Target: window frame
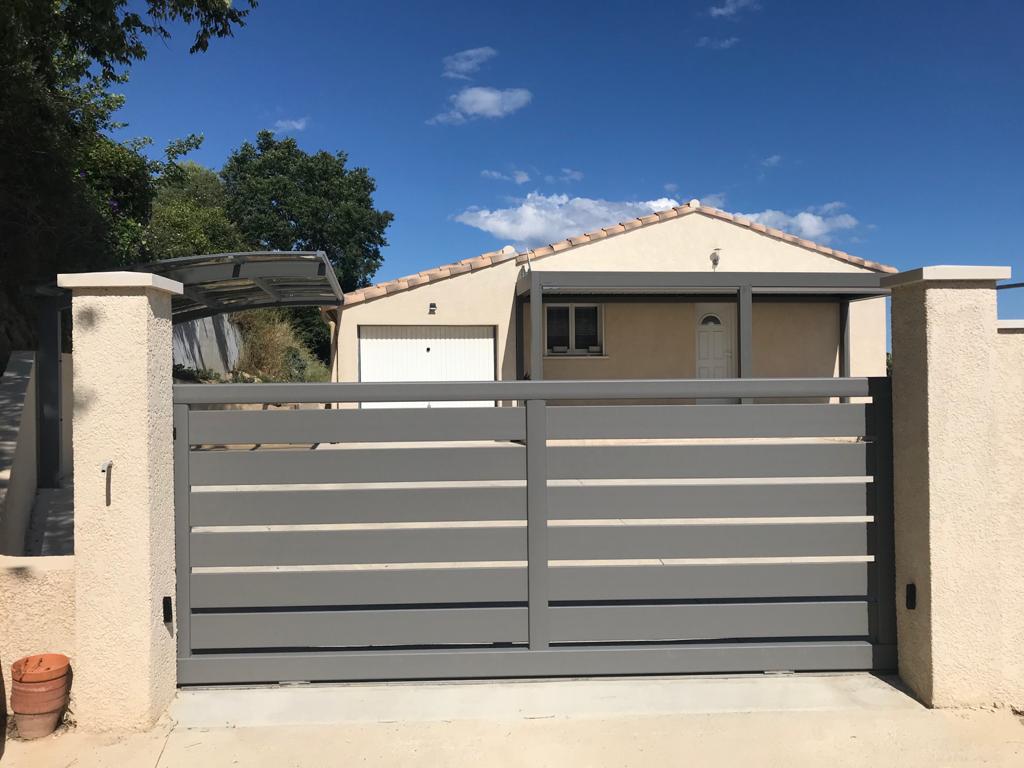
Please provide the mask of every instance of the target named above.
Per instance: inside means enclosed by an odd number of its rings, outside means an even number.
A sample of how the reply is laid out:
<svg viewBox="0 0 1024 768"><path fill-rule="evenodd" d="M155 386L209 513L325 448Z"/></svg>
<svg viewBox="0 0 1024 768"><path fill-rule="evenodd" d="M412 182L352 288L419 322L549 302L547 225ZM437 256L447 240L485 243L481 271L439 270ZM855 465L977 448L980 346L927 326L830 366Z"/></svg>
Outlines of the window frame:
<svg viewBox="0 0 1024 768"><path fill-rule="evenodd" d="M544 355L548 357L602 357L606 355L604 325L604 305L596 302L583 302L579 303L544 303ZM576 348L576 324L575 313L577 308L594 308L597 312L597 334L599 351L592 351L588 348L580 349ZM570 344L566 351L556 351L549 346L548 326L549 310L555 308L563 308L568 310L569 320L569 340Z"/></svg>

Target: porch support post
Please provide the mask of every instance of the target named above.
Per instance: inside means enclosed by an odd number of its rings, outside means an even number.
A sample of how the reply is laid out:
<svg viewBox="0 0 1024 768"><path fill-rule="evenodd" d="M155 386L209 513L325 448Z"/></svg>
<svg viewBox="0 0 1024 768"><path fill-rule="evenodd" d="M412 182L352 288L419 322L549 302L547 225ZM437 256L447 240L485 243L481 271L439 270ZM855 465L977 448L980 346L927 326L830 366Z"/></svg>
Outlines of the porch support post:
<svg viewBox="0 0 1024 768"><path fill-rule="evenodd" d="M850 377L851 362L850 355L849 320L849 300L843 300L839 302L839 342L838 347L839 377Z"/></svg>
<svg viewBox="0 0 1024 768"><path fill-rule="evenodd" d="M845 378L850 376L851 367L849 321L849 310L850 304L849 300L841 300L838 305L839 315L838 340L838 376ZM849 403L849 398L842 397L840 403Z"/></svg>
<svg viewBox="0 0 1024 768"><path fill-rule="evenodd" d="M60 274L58 284L73 291L74 379L74 476L75 600L74 709L79 727L87 730L148 729L158 720L175 693L176 661L173 625L164 623L162 602L175 594L172 413L172 350L171 295L182 293L182 284L146 272Z"/></svg>
<svg viewBox="0 0 1024 768"><path fill-rule="evenodd" d="M740 378L749 378L753 376L752 355L752 287L748 283L740 287L738 293L737 319L738 323L738 344L739 348L738 365L738 374Z"/></svg>
<svg viewBox="0 0 1024 768"><path fill-rule="evenodd" d="M1009 268L974 266L928 267L883 278L882 285L892 289L893 417L895 559L899 669L902 679L925 704L938 707L1024 705L1024 665L1019 657L1024 628L1024 519L1021 515L1020 465L1024 430L1024 336L1001 330L996 311L996 281L1011 277Z"/></svg>
<svg viewBox="0 0 1024 768"><path fill-rule="evenodd" d="M54 488L59 487L61 450L61 311L64 296L56 295L38 296L38 350L36 358L36 395L38 427L38 453L37 488Z"/></svg>
<svg viewBox="0 0 1024 768"><path fill-rule="evenodd" d="M531 323L530 371L530 380L537 381L543 380L544 328L544 311L542 289L539 273L531 269L530 311Z"/></svg>

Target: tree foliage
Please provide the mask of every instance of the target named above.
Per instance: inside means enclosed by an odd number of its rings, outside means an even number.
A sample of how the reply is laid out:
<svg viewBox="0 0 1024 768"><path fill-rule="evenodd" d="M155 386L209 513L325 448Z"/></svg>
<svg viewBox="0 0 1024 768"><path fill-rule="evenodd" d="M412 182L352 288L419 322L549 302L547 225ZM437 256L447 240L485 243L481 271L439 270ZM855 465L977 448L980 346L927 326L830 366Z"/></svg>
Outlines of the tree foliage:
<svg viewBox="0 0 1024 768"><path fill-rule="evenodd" d="M228 214L248 240L262 248L284 250L323 250L334 266L343 288L350 289L367 285L382 262L380 249L387 244L385 232L394 214L374 208L373 197L376 185L366 168L347 168L347 153L332 154L322 151L310 154L302 150L293 138L277 139L270 131L260 131L255 144L246 142L230 156L222 172L226 190Z"/></svg>
<svg viewBox="0 0 1024 768"><path fill-rule="evenodd" d="M148 257L152 259L166 259L198 254L240 251L248 248L248 244L238 229L228 217L225 208L226 199L222 182L214 171L194 163L185 163L174 167L159 182L145 239Z"/></svg>
<svg viewBox="0 0 1024 768"><path fill-rule="evenodd" d="M127 66L146 56L146 37L168 38L170 24L182 21L195 29L192 52L205 50L213 38L229 36L256 4L251 0L236 8L223 0L150 0L128 4L127 0L1 0L0 5L0 276L0 299L6 312L30 316L33 310L19 291L30 284L52 279L58 271L97 269L139 259L143 245L144 227L154 196L153 171L137 142L117 142L108 135L118 125L112 117L123 101L108 89L124 79ZM7 325L0 321L0 348L34 343L21 329L32 327L22 318Z"/></svg>

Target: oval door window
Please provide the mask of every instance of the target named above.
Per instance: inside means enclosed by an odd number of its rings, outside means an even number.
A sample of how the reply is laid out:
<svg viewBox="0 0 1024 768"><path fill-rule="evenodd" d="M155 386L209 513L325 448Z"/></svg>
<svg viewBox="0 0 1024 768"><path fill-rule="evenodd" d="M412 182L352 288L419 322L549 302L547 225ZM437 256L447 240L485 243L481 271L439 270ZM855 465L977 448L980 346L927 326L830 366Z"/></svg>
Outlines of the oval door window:
<svg viewBox="0 0 1024 768"><path fill-rule="evenodd" d="M700 325L705 326L718 326L722 325L720 318L714 314L708 314L703 317L700 322Z"/></svg>

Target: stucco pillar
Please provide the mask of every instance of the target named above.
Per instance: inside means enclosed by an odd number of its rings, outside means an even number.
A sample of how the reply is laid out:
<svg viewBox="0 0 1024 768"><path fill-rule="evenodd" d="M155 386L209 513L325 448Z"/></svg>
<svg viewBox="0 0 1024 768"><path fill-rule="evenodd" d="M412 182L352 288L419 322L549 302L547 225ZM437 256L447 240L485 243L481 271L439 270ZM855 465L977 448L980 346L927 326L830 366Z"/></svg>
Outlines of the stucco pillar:
<svg viewBox="0 0 1024 768"><path fill-rule="evenodd" d="M91 730L148 728L157 720L174 694L176 677L173 626L163 623L163 596L174 596L173 466L172 461L172 348L171 297L182 292L181 284L155 275L131 272L60 274L58 284L73 291L73 386L75 585L76 643L73 690L75 716L80 727Z"/></svg>
<svg viewBox="0 0 1024 768"><path fill-rule="evenodd" d="M999 545L1006 513L997 501L994 401L994 376L998 362L996 351L996 281L1010 277L1010 268L934 266L885 277L881 284L892 289L892 323L895 534L899 668L902 679L926 705L941 707L997 704L1003 665L1000 631L1006 604L1001 594ZM916 607L908 607L907 585L916 591Z"/></svg>

